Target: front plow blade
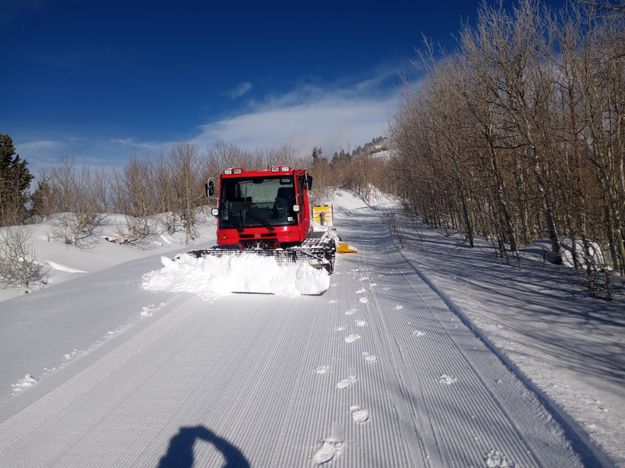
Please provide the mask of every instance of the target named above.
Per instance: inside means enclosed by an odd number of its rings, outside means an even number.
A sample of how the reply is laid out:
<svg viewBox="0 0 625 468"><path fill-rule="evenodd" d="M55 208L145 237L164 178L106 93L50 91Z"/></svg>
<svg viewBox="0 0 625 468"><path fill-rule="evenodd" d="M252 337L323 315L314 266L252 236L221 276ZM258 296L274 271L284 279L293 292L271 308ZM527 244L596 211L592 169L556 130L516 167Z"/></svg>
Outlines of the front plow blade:
<svg viewBox="0 0 625 468"><path fill-rule="evenodd" d="M273 258L277 264L286 265L293 263L300 264L307 264L317 269L324 268L329 274L333 274L335 247L330 249L317 246L298 246L285 249L251 249L243 250L214 247L210 249L194 250L187 253L197 258L215 257L248 258L255 256L265 258Z"/></svg>
<svg viewBox="0 0 625 468"><path fill-rule="evenodd" d="M329 288L330 276L325 268L317 269L310 265L309 260L294 260L290 257L277 257L273 255L257 255L247 252L233 252L229 253L210 251L199 256L194 253L178 255L174 260L162 257L163 268L144 275L144 287L148 289L195 293L207 299L212 299L232 293L267 294L291 297L302 295L321 295Z"/></svg>

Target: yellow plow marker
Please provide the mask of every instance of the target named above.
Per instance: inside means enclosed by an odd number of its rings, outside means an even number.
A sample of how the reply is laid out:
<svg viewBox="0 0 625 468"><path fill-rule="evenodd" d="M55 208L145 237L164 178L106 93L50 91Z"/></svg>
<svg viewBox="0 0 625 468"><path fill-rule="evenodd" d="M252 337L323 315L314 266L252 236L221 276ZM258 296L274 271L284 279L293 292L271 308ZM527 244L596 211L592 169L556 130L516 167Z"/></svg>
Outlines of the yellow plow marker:
<svg viewBox="0 0 625 468"><path fill-rule="evenodd" d="M346 242L339 242L337 247L336 252L340 254L354 253L358 253L358 249L352 246L351 246Z"/></svg>

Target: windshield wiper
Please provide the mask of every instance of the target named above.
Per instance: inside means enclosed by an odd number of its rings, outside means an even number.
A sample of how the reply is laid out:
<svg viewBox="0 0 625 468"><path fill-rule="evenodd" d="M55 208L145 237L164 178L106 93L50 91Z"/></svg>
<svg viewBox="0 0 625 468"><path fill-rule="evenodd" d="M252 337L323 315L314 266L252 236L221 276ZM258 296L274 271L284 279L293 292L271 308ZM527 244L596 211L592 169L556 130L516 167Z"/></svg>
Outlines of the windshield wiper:
<svg viewBox="0 0 625 468"><path fill-rule="evenodd" d="M258 221L271 232L274 232L274 227L268 222L266 218L263 218L253 213L252 209L247 210L247 214Z"/></svg>
<svg viewBox="0 0 625 468"><path fill-rule="evenodd" d="M226 212L228 216L228 220L235 228L238 232L243 232L243 228L239 221L234 217L232 212L229 208Z"/></svg>

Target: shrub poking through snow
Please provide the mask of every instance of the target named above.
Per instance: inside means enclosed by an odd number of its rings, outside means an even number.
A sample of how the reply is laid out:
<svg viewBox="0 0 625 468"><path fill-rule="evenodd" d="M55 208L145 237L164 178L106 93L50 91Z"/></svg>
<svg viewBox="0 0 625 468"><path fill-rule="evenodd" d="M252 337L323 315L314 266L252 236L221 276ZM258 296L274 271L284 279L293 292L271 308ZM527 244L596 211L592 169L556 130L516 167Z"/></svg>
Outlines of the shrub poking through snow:
<svg viewBox="0 0 625 468"><path fill-rule="evenodd" d="M37 259L35 254L29 242L30 234L24 230L16 229L5 229L0 234L0 285L4 287L13 286L24 286L28 287L34 283L41 282L45 274L45 268Z"/></svg>
<svg viewBox="0 0 625 468"><path fill-rule="evenodd" d="M66 244L84 248L88 247L94 241L94 237L97 231L102 225L106 216L98 213L85 212L83 213L62 213L55 215L51 223L53 227L52 236L53 239L61 241Z"/></svg>
<svg viewBox="0 0 625 468"><path fill-rule="evenodd" d="M139 247L147 247L150 240L158 234L158 221L153 217L144 216L140 217L126 216L126 229L120 228L115 234L105 237L105 240L118 244L138 246Z"/></svg>

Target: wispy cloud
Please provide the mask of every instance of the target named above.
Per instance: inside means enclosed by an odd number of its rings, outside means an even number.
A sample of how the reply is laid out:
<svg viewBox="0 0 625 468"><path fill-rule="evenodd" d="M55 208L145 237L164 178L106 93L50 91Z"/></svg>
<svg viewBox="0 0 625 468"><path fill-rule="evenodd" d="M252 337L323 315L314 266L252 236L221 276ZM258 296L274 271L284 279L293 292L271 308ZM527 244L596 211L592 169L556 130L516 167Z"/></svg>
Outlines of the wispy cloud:
<svg viewBox="0 0 625 468"><path fill-rule="evenodd" d="M225 93L232 99L237 99L242 97L252 90L253 85L249 82L246 81L239 84L230 90Z"/></svg>
<svg viewBox="0 0 625 468"><path fill-rule="evenodd" d="M77 164L104 167L118 167L122 165L134 154L158 154L168 151L171 146L169 142L153 142L138 141L132 138L107 138L70 136L55 140L38 140L15 143L17 153L29 162L30 167L36 171L59 163L62 159L67 158L75 160Z"/></svg>
<svg viewBox="0 0 625 468"><path fill-rule="evenodd" d="M352 148L386 132L393 110L395 95L375 99L367 98L346 98L339 93L321 96L317 99L289 105L271 105L260 107L244 114L206 124L202 128L202 132L192 141L201 146L208 146L219 140L224 140L246 149L267 148L288 145L294 148L301 155L309 154L314 146L320 146L327 152L333 152L341 148Z"/></svg>
<svg viewBox="0 0 625 468"><path fill-rule="evenodd" d="M262 102L252 101L247 111L202 125L200 134L191 141L201 146L211 145L217 140L224 140L247 149L268 148L284 145L291 146L302 155L309 155L314 146L321 146L327 154L340 149L352 148L386 133L397 105L400 81L400 75L396 69L386 68L371 76L358 81L345 81L325 87L307 83L282 94L266 96Z"/></svg>
<svg viewBox="0 0 625 468"><path fill-rule="evenodd" d="M36 141L32 141L20 144L19 146L19 150L28 152L33 151L49 150L53 150L63 146L63 143L59 141L49 140L38 140Z"/></svg>
<svg viewBox="0 0 625 468"><path fill-rule="evenodd" d="M142 150L150 152L161 152L167 148L171 144L168 142L154 142L140 141L135 138L110 138L111 143L125 147L132 151L137 152L138 150Z"/></svg>
<svg viewBox="0 0 625 468"><path fill-rule="evenodd" d="M274 148L286 145L293 147L301 156L310 156L313 146L321 146L327 155L342 148L348 150L386 133L398 105L401 82L399 74L395 69L385 68L376 73L358 80L347 80L324 86L306 83L284 93L267 95L261 100L249 100L243 111L199 125L196 134L189 140L202 150L213 145L220 139L249 150ZM131 155L153 155L166 154L177 141L148 141L130 137L98 137L72 136L53 140L29 141L16 145L19 153L33 165L42 166L53 164L62 157L72 157L80 161L88 161L94 165L118 167L126 162Z"/></svg>

